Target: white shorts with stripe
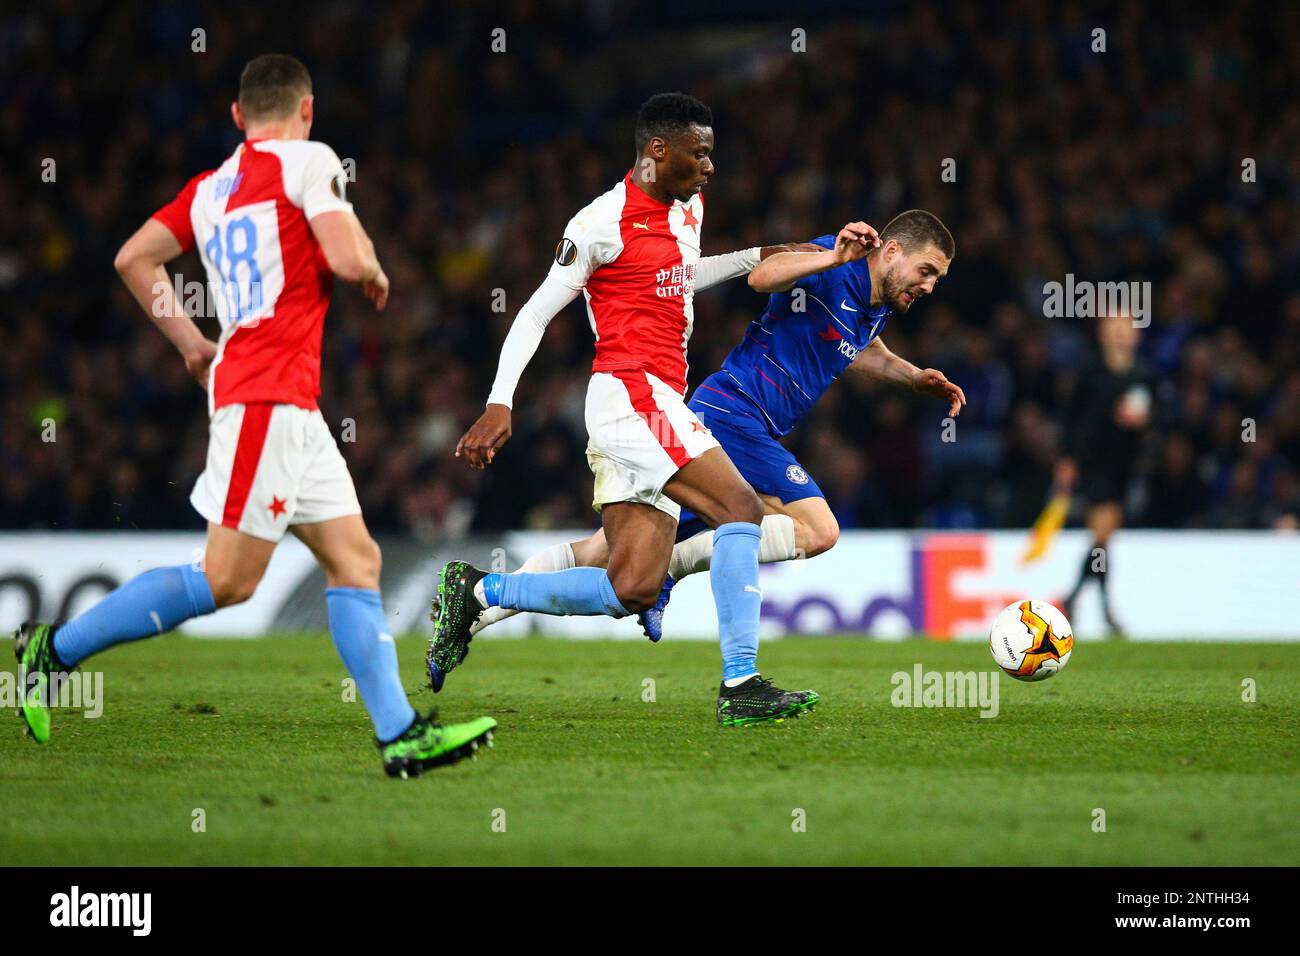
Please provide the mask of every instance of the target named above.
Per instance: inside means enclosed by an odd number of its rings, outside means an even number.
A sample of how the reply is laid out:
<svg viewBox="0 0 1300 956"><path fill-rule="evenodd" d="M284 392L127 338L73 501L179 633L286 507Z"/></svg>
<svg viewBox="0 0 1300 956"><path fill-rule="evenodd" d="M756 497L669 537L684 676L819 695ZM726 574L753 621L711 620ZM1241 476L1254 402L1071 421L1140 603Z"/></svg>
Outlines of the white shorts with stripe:
<svg viewBox="0 0 1300 956"><path fill-rule="evenodd" d="M595 479L593 507L600 512L608 503L635 502L650 505L677 518L681 508L663 493L664 484L681 468L719 443L686 404L683 396L655 376L645 371L595 372L587 392L585 415L589 438L587 458Z"/></svg>
<svg viewBox="0 0 1300 956"><path fill-rule="evenodd" d="M205 470L199 477L189 500L204 519L268 541L279 541L290 525L315 523L361 512L356 492L343 457L319 410L311 410L288 404L229 404L217 409L210 422L208 451Z"/></svg>

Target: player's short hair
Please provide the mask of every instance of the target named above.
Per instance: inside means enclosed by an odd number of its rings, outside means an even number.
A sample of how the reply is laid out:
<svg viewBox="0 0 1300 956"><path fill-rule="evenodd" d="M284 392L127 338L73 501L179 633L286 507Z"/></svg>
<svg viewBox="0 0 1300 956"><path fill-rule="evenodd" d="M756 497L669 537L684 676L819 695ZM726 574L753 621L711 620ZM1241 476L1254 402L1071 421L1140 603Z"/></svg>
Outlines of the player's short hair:
<svg viewBox="0 0 1300 956"><path fill-rule="evenodd" d="M639 109L635 127L635 144L639 154L653 137L667 139L681 135L693 124L711 128L713 121L711 109L695 97L680 92L658 93L645 101Z"/></svg>
<svg viewBox="0 0 1300 956"><path fill-rule="evenodd" d="M924 210L914 209L902 213L893 218L880 233L882 245L892 239L897 241L907 253L919 251L929 245L933 245L950 261L955 255L955 244L951 233L938 217Z"/></svg>
<svg viewBox="0 0 1300 956"><path fill-rule="evenodd" d="M265 54L255 58L246 65L241 75L238 102L246 118L263 119L288 117L295 111L302 98L312 93L312 83L310 75L304 64L292 56L281 54Z"/></svg>

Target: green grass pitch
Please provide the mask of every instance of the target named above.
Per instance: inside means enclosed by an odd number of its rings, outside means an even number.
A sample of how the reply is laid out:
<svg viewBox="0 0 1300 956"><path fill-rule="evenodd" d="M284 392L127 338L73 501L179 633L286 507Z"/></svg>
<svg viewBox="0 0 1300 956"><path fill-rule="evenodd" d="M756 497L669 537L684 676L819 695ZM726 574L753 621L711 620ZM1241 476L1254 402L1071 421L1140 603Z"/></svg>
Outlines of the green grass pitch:
<svg viewBox="0 0 1300 956"><path fill-rule="evenodd" d="M446 720L491 714L500 722L496 746L482 757L405 782L382 775L362 704L343 701L343 670L326 635L212 642L172 637L122 647L89 663L104 670L104 712L97 720L56 710L53 740L42 748L23 736L18 717L0 725L0 859L9 864L510 864L1295 865L1300 862L1300 721L1300 645L1081 643L1063 675L1038 685L1001 679L998 717L982 719L974 709L895 709L890 675L920 663L928 670L993 670L984 645L793 638L764 645L760 661L779 685L820 690L824 701L814 714L777 725L723 729L713 719L719 652L714 644L482 639L436 700ZM398 640L404 679L422 710L436 701L421 685L424 642ZM1242 701L1245 678L1255 680L1257 701ZM1095 809L1105 811L1105 832L1094 832ZM654 680L654 702L643 701L646 678ZM195 811L202 809L205 830L194 832Z"/></svg>

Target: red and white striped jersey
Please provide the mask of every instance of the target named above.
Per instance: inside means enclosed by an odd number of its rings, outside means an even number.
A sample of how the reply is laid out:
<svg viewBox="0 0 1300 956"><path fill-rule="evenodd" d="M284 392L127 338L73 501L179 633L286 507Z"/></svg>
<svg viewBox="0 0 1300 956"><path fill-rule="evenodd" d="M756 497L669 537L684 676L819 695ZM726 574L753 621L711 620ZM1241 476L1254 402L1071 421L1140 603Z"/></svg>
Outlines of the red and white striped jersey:
<svg viewBox="0 0 1300 956"><path fill-rule="evenodd" d="M314 409L318 398L323 322L333 285L332 273L308 222L321 213L353 209L345 196L346 176L339 158L327 144L311 141L250 139L241 144L223 164L191 179L175 199L153 215L172 231L185 251L198 246L222 327L218 350L209 372L209 411L233 403L272 402Z"/></svg>
<svg viewBox="0 0 1300 956"><path fill-rule="evenodd" d="M698 192L687 202L660 203L633 184L631 171L622 181L571 218L557 249L550 276L583 293L597 344L593 372L645 370L683 394L686 390L687 368L686 349L693 325L693 300L696 263L700 257L703 202Z"/></svg>

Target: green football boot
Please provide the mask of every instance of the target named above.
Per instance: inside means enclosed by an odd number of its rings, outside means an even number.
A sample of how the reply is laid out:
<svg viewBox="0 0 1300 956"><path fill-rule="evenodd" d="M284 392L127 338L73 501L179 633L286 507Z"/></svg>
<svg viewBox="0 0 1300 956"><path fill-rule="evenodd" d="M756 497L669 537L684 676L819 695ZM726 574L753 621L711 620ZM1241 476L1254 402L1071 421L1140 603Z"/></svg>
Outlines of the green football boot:
<svg viewBox="0 0 1300 956"><path fill-rule="evenodd" d="M724 681L720 686L717 707L717 718L719 723L725 726L739 726L781 720L787 717L798 717L803 711L811 711L821 699L816 691L786 691L776 687L768 680L758 674L736 687L727 687Z"/></svg>
<svg viewBox="0 0 1300 956"><path fill-rule="evenodd" d="M431 605L431 619L433 623L433 636L427 651L427 665L431 688L440 693L448 674L462 662L469 653L469 644L472 639L471 628L485 609L475 596L474 587L487 574L464 561L455 560L444 566L438 574L436 593Z"/></svg>
<svg viewBox="0 0 1300 956"><path fill-rule="evenodd" d="M49 741L51 729L51 702L53 694L51 678L56 680L66 677L68 669L58 658L53 647L53 636L57 626L40 622L27 621L14 634L16 656L18 661L21 702L20 712L26 724L28 732L38 744Z"/></svg>
<svg viewBox="0 0 1300 956"><path fill-rule="evenodd" d="M425 717L417 716L409 728L398 737L387 743L377 742L385 772L390 776L405 778L419 775L423 770L456 762L467 757L476 759L480 745L493 746L493 733L498 723L491 717L481 717L465 723L442 725L436 722L436 710Z"/></svg>

